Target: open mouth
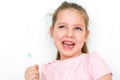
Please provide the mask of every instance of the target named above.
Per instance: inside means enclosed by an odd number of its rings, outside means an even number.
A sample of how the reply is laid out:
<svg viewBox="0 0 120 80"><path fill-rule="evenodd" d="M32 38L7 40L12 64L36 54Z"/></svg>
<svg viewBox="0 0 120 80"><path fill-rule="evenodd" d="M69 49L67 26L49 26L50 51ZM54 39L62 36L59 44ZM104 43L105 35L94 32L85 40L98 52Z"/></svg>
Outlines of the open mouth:
<svg viewBox="0 0 120 80"><path fill-rule="evenodd" d="M62 41L62 42L64 49L70 50L74 48L75 44L74 42L70 41Z"/></svg>

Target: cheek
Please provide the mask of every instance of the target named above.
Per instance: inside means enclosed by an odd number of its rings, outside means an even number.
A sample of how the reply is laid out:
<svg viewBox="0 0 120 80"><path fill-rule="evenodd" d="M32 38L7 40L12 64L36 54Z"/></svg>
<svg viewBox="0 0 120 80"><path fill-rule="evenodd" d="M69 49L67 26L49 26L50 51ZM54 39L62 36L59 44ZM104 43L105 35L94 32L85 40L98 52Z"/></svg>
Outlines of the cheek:
<svg viewBox="0 0 120 80"><path fill-rule="evenodd" d="M55 45L57 49L59 49L61 44L62 38L62 33L58 31L54 31L53 36L54 45Z"/></svg>
<svg viewBox="0 0 120 80"><path fill-rule="evenodd" d="M53 36L55 40L59 40L63 38L61 37L63 37L64 33L58 30L56 31L54 31L54 35Z"/></svg>
<svg viewBox="0 0 120 80"><path fill-rule="evenodd" d="M76 37L77 42L80 43L84 43L85 41L85 35L83 34L77 34Z"/></svg>

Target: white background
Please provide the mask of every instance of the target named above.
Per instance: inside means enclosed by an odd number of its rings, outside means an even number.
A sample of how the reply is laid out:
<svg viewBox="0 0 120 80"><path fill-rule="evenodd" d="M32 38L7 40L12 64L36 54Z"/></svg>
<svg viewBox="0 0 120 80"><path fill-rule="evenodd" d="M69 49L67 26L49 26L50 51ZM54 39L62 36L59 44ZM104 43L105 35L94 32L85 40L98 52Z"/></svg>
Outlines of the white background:
<svg viewBox="0 0 120 80"><path fill-rule="evenodd" d="M51 15L54 11L64 0L41 0L43 1L37 0L0 0L0 80L24 80L24 72L27 67L31 65L38 64L41 66L44 63L46 63L55 59L56 54L56 50L53 44L52 40L49 35L49 27L51 23ZM84 7L87 11L90 18L90 24L89 26L90 34L88 42L89 51L96 51L101 55L108 65L113 73L113 80L119 80L120 78L120 35L119 37L120 31L119 33L120 27L120 4L119 6L120 1L118 0L67 0L69 1L76 2Z"/></svg>

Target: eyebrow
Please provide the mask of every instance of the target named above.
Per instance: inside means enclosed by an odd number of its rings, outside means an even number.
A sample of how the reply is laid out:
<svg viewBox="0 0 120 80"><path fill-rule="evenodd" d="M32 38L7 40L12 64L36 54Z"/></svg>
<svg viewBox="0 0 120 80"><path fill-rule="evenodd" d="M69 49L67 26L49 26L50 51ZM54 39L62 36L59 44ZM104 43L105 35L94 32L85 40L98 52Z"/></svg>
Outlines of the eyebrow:
<svg viewBox="0 0 120 80"><path fill-rule="evenodd" d="M58 22L57 25L63 24L68 25L66 23L62 22Z"/></svg>
<svg viewBox="0 0 120 80"><path fill-rule="evenodd" d="M58 22L57 25L69 25L64 22ZM77 23L78 24L74 24L74 26L79 26L84 27L84 25Z"/></svg>
<svg viewBox="0 0 120 80"><path fill-rule="evenodd" d="M79 26L84 27L84 25L80 24L75 24L75 26Z"/></svg>

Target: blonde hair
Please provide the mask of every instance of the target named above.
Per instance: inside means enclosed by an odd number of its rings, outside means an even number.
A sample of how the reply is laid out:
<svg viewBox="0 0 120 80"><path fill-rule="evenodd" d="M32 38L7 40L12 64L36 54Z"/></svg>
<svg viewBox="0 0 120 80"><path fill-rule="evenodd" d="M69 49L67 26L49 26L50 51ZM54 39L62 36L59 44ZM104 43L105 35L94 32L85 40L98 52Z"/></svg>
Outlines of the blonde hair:
<svg viewBox="0 0 120 80"><path fill-rule="evenodd" d="M85 24L86 28L85 26L86 30L88 30L87 25L88 27L89 18L87 14L87 13L83 7L75 3L69 3L65 1L66 2L64 2L57 8L52 17L52 24L53 28L55 23L56 22L58 13L63 10L68 9L72 9L70 8L78 10L81 14L85 20ZM81 50L82 53L88 53L88 50L86 42L85 42ZM60 59L60 55L59 51L58 51L56 59L59 60Z"/></svg>

